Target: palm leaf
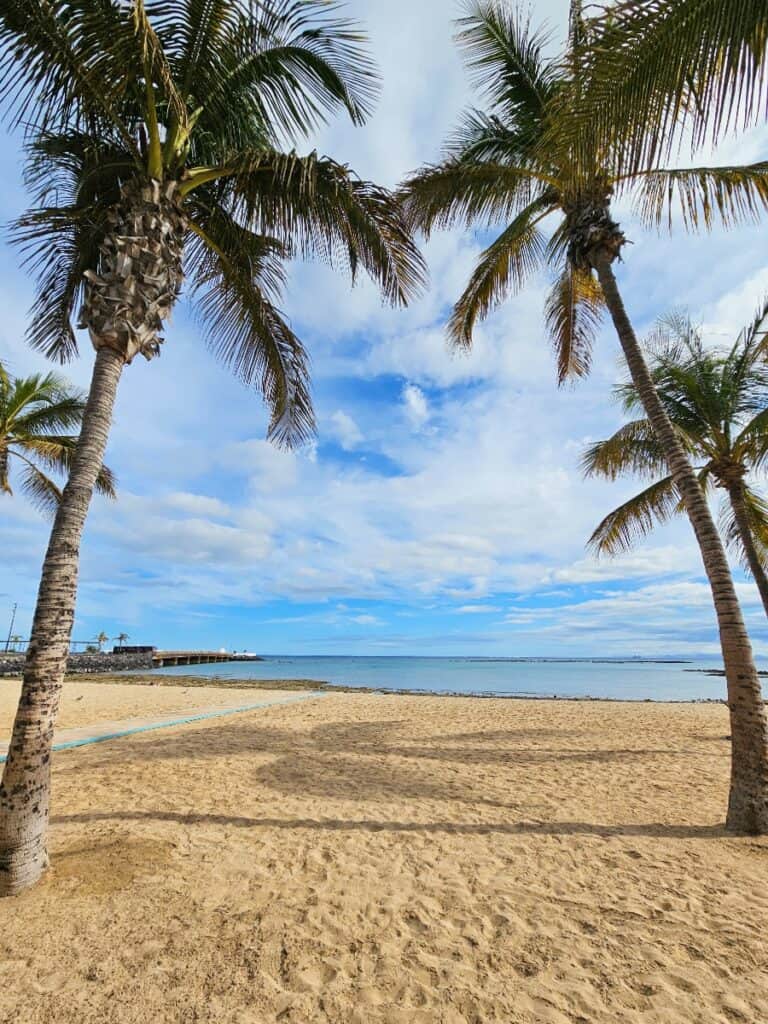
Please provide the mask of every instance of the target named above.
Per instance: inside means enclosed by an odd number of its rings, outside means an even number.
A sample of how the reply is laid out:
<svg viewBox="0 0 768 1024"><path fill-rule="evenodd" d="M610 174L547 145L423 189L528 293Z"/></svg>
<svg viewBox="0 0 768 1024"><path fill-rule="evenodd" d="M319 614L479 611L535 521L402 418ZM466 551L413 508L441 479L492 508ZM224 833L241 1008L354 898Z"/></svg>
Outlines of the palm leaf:
<svg viewBox="0 0 768 1024"><path fill-rule="evenodd" d="M585 476L601 476L610 480L616 480L619 476L629 472L645 476L656 476L667 471L666 457L649 421L644 418L624 424L609 438L588 446L581 458L581 467Z"/></svg>
<svg viewBox="0 0 768 1024"><path fill-rule="evenodd" d="M15 123L50 130L104 120L119 133L127 149L138 159L139 151L129 127L119 109L119 97L124 87L126 46L135 50L132 27L124 9L110 0L5 0L0 9L0 100Z"/></svg>
<svg viewBox="0 0 768 1024"><path fill-rule="evenodd" d="M768 502L748 486L744 486L744 502L746 507L751 537L760 563L764 568L768 570ZM743 569L747 572L751 571L740 532L731 503L726 499L721 503L719 525L728 547L737 557Z"/></svg>
<svg viewBox="0 0 768 1024"><path fill-rule="evenodd" d="M762 0L622 0L592 22L589 41L580 56L592 85L583 106L583 116L597 125L600 137L617 147L625 171L651 167L672 152L684 130L690 130L694 148L698 148L708 135L715 140L732 126L751 123L765 110L766 44L768 37L768 13Z"/></svg>
<svg viewBox="0 0 768 1024"><path fill-rule="evenodd" d="M464 112L458 126L449 138L445 148L446 157L450 160L499 164L510 163L514 165L526 159L530 153L530 136L527 132L516 127L510 127L496 115L472 108Z"/></svg>
<svg viewBox="0 0 768 1024"><path fill-rule="evenodd" d="M307 135L338 109L345 109L355 124L362 124L369 114L378 91L378 76L366 47L366 37L353 22L335 15L336 5L320 0L265 0L248 8L219 0L178 0L170 4L158 1L148 8L193 108L197 110L199 129L229 143L234 150L261 144L272 146ZM238 118L231 117L232 109L238 110Z"/></svg>
<svg viewBox="0 0 768 1024"><path fill-rule="evenodd" d="M494 0L474 0L465 6L465 15L458 20L457 40L464 54L473 82L490 101L495 110L508 125L514 123L518 130L526 131L530 140L536 137L546 116L547 105L556 88L559 76L557 65L544 59L544 50L551 40L546 33L532 31L529 22L514 5Z"/></svg>
<svg viewBox="0 0 768 1024"><path fill-rule="evenodd" d="M206 329L206 340L213 353L247 385L259 387L270 412L269 435L276 443L291 447L306 441L314 434L315 422L310 392L308 359L300 340L292 331L271 300L282 284L282 259L286 252L279 241L249 233L218 209L211 215L198 210L199 221L193 223L199 241L191 247L191 273L196 313Z"/></svg>
<svg viewBox="0 0 768 1024"><path fill-rule="evenodd" d="M478 319L482 320L508 296L521 288L529 276L541 267L546 247L545 237L536 224L549 213L548 205L536 202L525 208L502 233L482 254L467 287L457 303L448 324L448 333L455 345L467 348L471 346L474 327Z"/></svg>
<svg viewBox="0 0 768 1024"><path fill-rule="evenodd" d="M756 221L768 207L768 161L740 167L700 168L655 171L639 177L635 206L646 225L659 226L665 218L670 229L674 211L679 207L686 230L696 230L702 226L708 230L719 222L727 228L746 221Z"/></svg>
<svg viewBox="0 0 768 1024"><path fill-rule="evenodd" d="M493 163L472 163L454 158L437 165L423 167L405 180L401 188L402 201L408 223L428 237L434 229L445 229L460 225L472 226L478 223L493 224L510 222L526 207L558 184L555 179L528 167Z"/></svg>
<svg viewBox="0 0 768 1024"><path fill-rule="evenodd" d="M20 477L22 491L34 507L41 513L50 518L54 516L62 497L62 492L53 480L32 464L28 464L23 467Z"/></svg>
<svg viewBox="0 0 768 1024"><path fill-rule="evenodd" d="M612 556L630 549L636 541L648 535L656 525L667 522L675 515L685 512L672 476L666 476L621 505L604 518L590 537L588 544L598 555L605 554Z"/></svg>
<svg viewBox="0 0 768 1024"><path fill-rule="evenodd" d="M756 470L763 470L768 464L768 408L764 408L748 421L734 440L733 445L734 456L745 464Z"/></svg>
<svg viewBox="0 0 768 1024"><path fill-rule="evenodd" d="M32 463L28 460L35 460L52 472L58 472L65 476L69 475L79 439L75 436L60 436L48 435L39 437L18 434L13 437L14 445L13 454L24 459L28 466ZM95 487L97 492L111 499L116 499L117 480L113 471L103 464L97 476Z"/></svg>
<svg viewBox="0 0 768 1024"><path fill-rule="evenodd" d="M313 154L302 158L295 154L257 153L243 156L239 167L233 168L233 210L251 230L278 238L295 255L323 260L332 266L347 269L354 280L361 266L376 283L385 299L394 305L404 305L423 288L426 276L423 259L412 238L397 197L386 189L356 178L346 166Z"/></svg>
<svg viewBox="0 0 768 1024"><path fill-rule="evenodd" d="M561 274L547 297L544 312L546 326L556 354L558 383L563 384L567 379L585 376L589 373L593 343L600 324L604 301L601 289L593 275L568 265Z"/></svg>
<svg viewBox="0 0 768 1024"><path fill-rule="evenodd" d="M85 286L84 272L99 264L99 244L103 237L103 222L71 207L38 209L18 219L12 227L12 241L22 249L25 265L36 277L36 297L30 312L27 339L31 347L63 363L78 355L78 347L72 324L72 318Z"/></svg>

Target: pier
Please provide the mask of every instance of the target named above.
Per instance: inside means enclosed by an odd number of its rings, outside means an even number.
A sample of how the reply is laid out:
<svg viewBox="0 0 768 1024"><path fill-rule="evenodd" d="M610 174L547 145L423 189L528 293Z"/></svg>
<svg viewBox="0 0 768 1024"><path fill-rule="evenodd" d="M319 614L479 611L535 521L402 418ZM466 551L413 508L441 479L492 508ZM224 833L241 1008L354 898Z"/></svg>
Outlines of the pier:
<svg viewBox="0 0 768 1024"><path fill-rule="evenodd" d="M171 666L244 661L257 661L262 660L259 656L254 654L205 651L172 651L154 650L151 655L154 669Z"/></svg>

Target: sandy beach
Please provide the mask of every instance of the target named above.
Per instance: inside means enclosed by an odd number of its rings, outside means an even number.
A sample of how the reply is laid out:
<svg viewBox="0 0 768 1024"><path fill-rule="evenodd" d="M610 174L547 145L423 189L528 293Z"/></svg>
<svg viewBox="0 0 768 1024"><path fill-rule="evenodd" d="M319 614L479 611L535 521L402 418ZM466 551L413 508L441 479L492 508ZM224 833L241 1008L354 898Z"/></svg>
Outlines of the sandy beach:
<svg viewBox="0 0 768 1024"><path fill-rule="evenodd" d="M727 712L723 706L465 699L336 694L55 754L51 871L43 883L16 899L0 901L0 1020L5 1024L204 1024L315 1024L617 1024L752 1024L764 1018L768 997L768 838L728 837L722 831L728 776ZM242 704L249 691L119 686L68 682L61 720L67 726L222 702ZM7 734L17 686L0 687L1 722Z"/></svg>

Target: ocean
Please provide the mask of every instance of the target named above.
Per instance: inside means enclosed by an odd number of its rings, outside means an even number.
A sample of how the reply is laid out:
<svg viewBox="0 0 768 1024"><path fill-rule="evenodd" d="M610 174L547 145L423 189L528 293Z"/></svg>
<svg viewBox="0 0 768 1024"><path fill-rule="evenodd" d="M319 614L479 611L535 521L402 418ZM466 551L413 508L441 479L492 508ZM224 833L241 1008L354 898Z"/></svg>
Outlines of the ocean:
<svg viewBox="0 0 768 1024"><path fill-rule="evenodd" d="M609 699L679 701L725 698L725 679L696 670L720 668L720 661L698 659L685 662L605 659L509 659L466 657L351 657L329 656L269 656L260 661L181 666L157 670L157 674L168 675L192 674L222 679L303 679L353 686L441 693L519 697L605 698Z"/></svg>

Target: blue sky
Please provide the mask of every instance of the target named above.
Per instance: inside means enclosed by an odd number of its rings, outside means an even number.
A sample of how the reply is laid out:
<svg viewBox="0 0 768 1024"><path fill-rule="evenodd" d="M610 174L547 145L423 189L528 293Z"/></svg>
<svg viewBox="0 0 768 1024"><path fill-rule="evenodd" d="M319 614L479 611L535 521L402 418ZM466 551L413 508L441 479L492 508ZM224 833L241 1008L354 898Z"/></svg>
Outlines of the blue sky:
<svg viewBox="0 0 768 1024"><path fill-rule="evenodd" d="M264 441L266 419L259 396L242 388L209 356L183 302L174 317L160 360L135 363L124 373L107 460L121 481L118 503L96 499L85 537L75 639L126 631L134 641L170 646L247 648L266 653L549 655L715 654L716 629L708 591L687 522L669 525L622 559L596 561L585 551L585 541L603 514L632 492L632 483L583 482L577 465L583 445L614 430L622 420L609 391L622 374L617 343L606 328L600 339L590 380L559 391L540 313L548 282L543 277L497 312L479 331L472 356L452 356L445 344L443 325L481 247L478 237L452 232L436 236L426 248L432 279L430 292L406 312L385 309L367 281L354 288L321 266L294 265L284 309L311 351L319 432L316 444L296 453L278 452ZM363 129L337 121L305 144L351 164L361 175L392 185L407 171L433 158L471 93L451 39L454 6L444 0L354 0L348 7L367 24L384 78L378 111ZM669 308L687 308L704 322L708 340L724 343L748 320L768 285L764 226L707 237L649 235L622 206L621 220L632 243L618 272L630 313L641 332ZM0 633L13 600L19 603L17 631L28 633L48 526L20 497L0 502L0 542L5 558L0 593ZM32 291L14 250L0 247L0 356L16 374L45 367L23 342ZM25 205L17 145L7 137L0 151L0 216L6 222ZM755 587L737 570L738 586L757 652L768 655L768 631ZM767 132L761 129L726 143L718 157L722 163L765 158ZM562 33L568 0L547 0L534 5L534 15ZM65 370L80 386L87 385L93 355L85 339L79 360Z"/></svg>

